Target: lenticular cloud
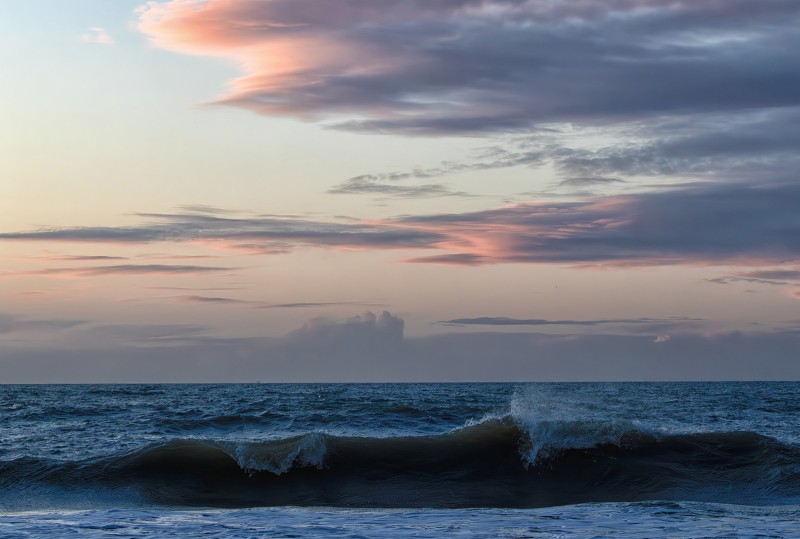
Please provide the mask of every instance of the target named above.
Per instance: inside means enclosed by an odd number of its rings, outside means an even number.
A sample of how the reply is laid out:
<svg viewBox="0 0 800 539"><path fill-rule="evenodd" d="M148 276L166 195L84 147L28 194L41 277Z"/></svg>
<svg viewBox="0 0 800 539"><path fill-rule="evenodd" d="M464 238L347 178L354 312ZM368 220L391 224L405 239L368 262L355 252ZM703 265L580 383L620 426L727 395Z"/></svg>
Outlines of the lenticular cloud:
<svg viewBox="0 0 800 539"><path fill-rule="evenodd" d="M182 53L227 58L238 64L244 74L233 81L218 103L242 107L264 114L326 121L337 128L359 131L423 134L442 133L482 133L524 128L547 122L614 122L640 117L800 105L800 57L792 52L800 48L800 4L783 0L684 1L624 0L601 2L578 0L248 0L175 0L168 2L149 2L139 9L139 28L159 47Z"/></svg>

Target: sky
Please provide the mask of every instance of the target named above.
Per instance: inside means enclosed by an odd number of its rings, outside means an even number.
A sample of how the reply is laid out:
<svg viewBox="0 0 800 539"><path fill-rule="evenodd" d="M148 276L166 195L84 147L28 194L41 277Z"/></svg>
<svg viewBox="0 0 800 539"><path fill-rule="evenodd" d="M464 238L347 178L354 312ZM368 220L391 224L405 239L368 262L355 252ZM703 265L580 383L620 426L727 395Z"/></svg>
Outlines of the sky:
<svg viewBox="0 0 800 539"><path fill-rule="evenodd" d="M743 380L800 379L800 54L800 4L791 0L35 0L3 2L0 20L0 328L0 382L135 382Z"/></svg>

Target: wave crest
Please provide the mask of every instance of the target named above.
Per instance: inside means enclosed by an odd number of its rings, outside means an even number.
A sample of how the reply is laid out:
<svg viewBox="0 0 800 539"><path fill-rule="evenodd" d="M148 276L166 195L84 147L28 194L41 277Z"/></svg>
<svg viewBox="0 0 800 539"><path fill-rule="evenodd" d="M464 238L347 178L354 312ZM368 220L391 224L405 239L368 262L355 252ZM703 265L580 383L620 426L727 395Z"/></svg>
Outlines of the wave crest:
<svg viewBox="0 0 800 539"><path fill-rule="evenodd" d="M268 472L278 475L284 474L294 467L311 467L322 468L327 450L326 435L319 433L311 433L304 435L272 441L258 442L226 443L222 444L243 470L250 474L258 472Z"/></svg>
<svg viewBox="0 0 800 539"><path fill-rule="evenodd" d="M133 489L152 503L185 506L247 506L318 505L356 507L535 507L590 502L664 500L764 504L800 502L800 448L755 433L741 432L652 435L624 422L570 421L549 420L522 425L512 416L487 419L441 435L383 438L343 437L314 433L278 440L238 443L190 439L145 447L135 452L90 461L58 463L25 459L0 463L0 485L10 492L37 482L65 490L79 486Z"/></svg>

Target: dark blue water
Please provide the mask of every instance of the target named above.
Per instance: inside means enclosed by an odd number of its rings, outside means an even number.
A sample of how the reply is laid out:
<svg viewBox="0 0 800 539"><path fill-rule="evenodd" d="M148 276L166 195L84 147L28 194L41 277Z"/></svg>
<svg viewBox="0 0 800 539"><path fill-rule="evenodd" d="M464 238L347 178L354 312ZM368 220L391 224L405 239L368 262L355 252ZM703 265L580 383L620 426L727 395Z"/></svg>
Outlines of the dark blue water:
<svg viewBox="0 0 800 539"><path fill-rule="evenodd" d="M0 534L24 536L106 535L193 536L202 533L230 537L273 536L437 536L536 537L561 536L691 537L700 528L705 536L756 536L767 530L779 537L800 536L800 404L798 383L708 383L603 384L94 385L86 386L0 386Z"/></svg>

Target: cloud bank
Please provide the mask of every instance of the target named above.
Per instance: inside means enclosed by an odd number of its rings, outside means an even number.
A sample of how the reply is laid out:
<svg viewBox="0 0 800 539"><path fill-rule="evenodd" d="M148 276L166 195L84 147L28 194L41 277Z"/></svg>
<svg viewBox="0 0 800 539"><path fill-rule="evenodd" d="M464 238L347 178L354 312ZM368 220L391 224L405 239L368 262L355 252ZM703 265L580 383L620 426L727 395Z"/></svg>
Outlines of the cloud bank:
<svg viewBox="0 0 800 539"><path fill-rule="evenodd" d="M282 337L225 339L214 337L206 327L177 325L129 325L71 326L77 322L20 322L14 318L11 324L31 323L41 332L59 328L66 337L22 343L0 340L0 378L6 382L249 382L258 381L270 382L497 381L752 380L800 379L800 365L795 354L800 346L800 333L793 331L750 333L733 332L714 335L652 333L639 335L551 335L539 333L502 333L494 332L442 334L421 338L405 337L403 319L389 312L378 314L369 312L344 320L317 319ZM0 334L9 322L0 315Z"/></svg>

